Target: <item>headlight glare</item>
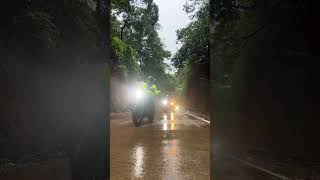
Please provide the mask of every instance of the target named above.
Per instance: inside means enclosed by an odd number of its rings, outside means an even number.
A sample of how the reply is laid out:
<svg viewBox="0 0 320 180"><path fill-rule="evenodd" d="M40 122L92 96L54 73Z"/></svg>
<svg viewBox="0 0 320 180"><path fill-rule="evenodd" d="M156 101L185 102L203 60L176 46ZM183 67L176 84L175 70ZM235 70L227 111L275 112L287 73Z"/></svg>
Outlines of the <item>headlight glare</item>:
<svg viewBox="0 0 320 180"><path fill-rule="evenodd" d="M143 98L144 95L142 90L137 88L136 90L135 88L134 94L134 98L139 100L139 99Z"/></svg>
<svg viewBox="0 0 320 180"><path fill-rule="evenodd" d="M163 105L167 105L168 101L165 99L163 99L162 102Z"/></svg>

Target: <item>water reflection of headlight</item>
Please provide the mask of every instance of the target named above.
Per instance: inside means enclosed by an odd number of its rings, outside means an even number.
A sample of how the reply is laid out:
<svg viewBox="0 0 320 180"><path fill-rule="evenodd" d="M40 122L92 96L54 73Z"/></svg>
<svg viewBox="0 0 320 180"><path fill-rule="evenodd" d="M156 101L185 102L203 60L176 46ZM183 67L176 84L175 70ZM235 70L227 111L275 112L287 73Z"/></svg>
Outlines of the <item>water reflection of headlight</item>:
<svg viewBox="0 0 320 180"><path fill-rule="evenodd" d="M134 167L134 173L135 177L139 177L138 178L142 176L143 174L144 158L144 150L143 146L136 146L135 149L135 153L134 151L133 157L135 161L133 162L135 162Z"/></svg>
<svg viewBox="0 0 320 180"><path fill-rule="evenodd" d="M173 121L174 119L174 113L172 111L170 114L170 120Z"/></svg>
<svg viewBox="0 0 320 180"><path fill-rule="evenodd" d="M175 124L173 123L171 123L171 130L175 130Z"/></svg>
<svg viewBox="0 0 320 180"><path fill-rule="evenodd" d="M168 115L164 114L164 120L167 120L167 116Z"/></svg>
<svg viewBox="0 0 320 180"><path fill-rule="evenodd" d="M163 128L161 128L165 131L168 130L167 124L168 125L167 123L163 123Z"/></svg>

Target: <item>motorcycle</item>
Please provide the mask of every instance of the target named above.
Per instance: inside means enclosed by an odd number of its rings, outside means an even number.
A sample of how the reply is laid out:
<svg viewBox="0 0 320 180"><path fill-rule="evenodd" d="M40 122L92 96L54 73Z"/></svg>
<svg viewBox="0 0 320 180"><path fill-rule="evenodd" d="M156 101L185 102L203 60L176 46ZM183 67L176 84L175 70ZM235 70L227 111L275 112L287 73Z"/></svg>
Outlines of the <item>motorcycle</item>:
<svg viewBox="0 0 320 180"><path fill-rule="evenodd" d="M163 98L161 104L162 102L162 106L165 113L172 112L172 111L176 111L180 108L179 107L176 103L173 98L169 98L168 95L167 96Z"/></svg>
<svg viewBox="0 0 320 180"><path fill-rule="evenodd" d="M136 88L134 91L134 101L131 106L132 116L132 120L134 124L137 127L142 125L144 118L146 118L151 122L153 122L154 119L155 109L154 97L152 95L145 93L142 89Z"/></svg>

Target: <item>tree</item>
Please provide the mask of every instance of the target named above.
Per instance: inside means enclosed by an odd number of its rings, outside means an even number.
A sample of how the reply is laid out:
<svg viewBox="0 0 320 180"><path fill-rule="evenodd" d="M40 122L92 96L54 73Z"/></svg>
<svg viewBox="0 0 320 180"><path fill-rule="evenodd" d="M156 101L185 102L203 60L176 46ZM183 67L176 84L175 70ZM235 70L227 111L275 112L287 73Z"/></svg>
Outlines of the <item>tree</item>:
<svg viewBox="0 0 320 180"><path fill-rule="evenodd" d="M177 90L180 95L184 97L187 101L189 106L197 105L201 110L206 111L207 106L208 102L206 101L208 94L204 88L203 90L201 78L203 79L203 74L206 74L206 78L209 79L209 75L207 71L209 71L209 37L209 2L205 0L192 0L187 1L184 7L186 12L191 15L192 22L187 25L187 27L178 30L177 33L178 41L180 41L182 45L175 55L173 56L172 61L173 65L177 68ZM208 86L208 81L206 83Z"/></svg>
<svg viewBox="0 0 320 180"><path fill-rule="evenodd" d="M171 56L170 52L166 50L158 35L157 30L159 26L158 21L158 6L150 0L140 1L113 1L112 4L113 9L112 20L112 39L114 56L117 60L118 69L125 74L131 74L126 77L136 77L132 79L139 79L145 80L151 76L153 80L153 83L159 84L159 87L164 87L167 82L167 75L165 71L165 66L164 59Z"/></svg>
<svg viewBox="0 0 320 180"><path fill-rule="evenodd" d="M173 65L178 69L182 67L186 61L192 61L199 64L204 63L209 63L209 37L208 39L209 31L209 4L207 1L203 1L201 6L197 12L193 16L193 21L185 28L178 30L177 33L178 41L182 42L182 47L178 51L173 58ZM190 7L186 5L186 11L190 13L187 7Z"/></svg>

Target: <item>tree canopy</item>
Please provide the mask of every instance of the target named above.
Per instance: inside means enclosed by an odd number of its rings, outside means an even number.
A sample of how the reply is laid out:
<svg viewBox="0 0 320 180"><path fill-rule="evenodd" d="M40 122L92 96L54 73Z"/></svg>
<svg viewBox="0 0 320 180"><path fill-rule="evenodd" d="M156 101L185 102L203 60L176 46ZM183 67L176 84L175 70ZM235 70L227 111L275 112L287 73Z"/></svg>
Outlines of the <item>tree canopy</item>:
<svg viewBox="0 0 320 180"><path fill-rule="evenodd" d="M203 64L209 64L209 16L210 9L209 6L209 1L205 0L187 0L184 9L190 16L192 21L184 28L177 30L177 39L181 44L181 46L177 52L172 58L172 62L174 66L177 70L177 90L182 96L186 93L188 86L188 82L190 78L195 78L197 70L197 66Z"/></svg>
<svg viewBox="0 0 320 180"><path fill-rule="evenodd" d="M171 53L167 50L165 48L159 37L157 30L159 29L158 18L158 6L151 0L121 0L123 1L116 0L112 0L112 14L111 21L112 27L111 31L113 52L114 52L114 59L116 60L117 68L129 79L137 79L148 80L156 84L163 88L168 88L168 79L170 75L165 72L166 65L163 60L171 57Z"/></svg>
<svg viewBox="0 0 320 180"><path fill-rule="evenodd" d="M199 5L198 10L189 10L194 8L194 4L190 5L186 4L185 7L185 11L192 15L192 21L187 27L177 30L177 40L181 42L182 46L174 56L172 61L175 67L179 69L183 67L185 63L189 62L198 63L209 63L209 37L208 39L209 31L209 1L203 0ZM200 3L200 1L196 1L193 3Z"/></svg>

